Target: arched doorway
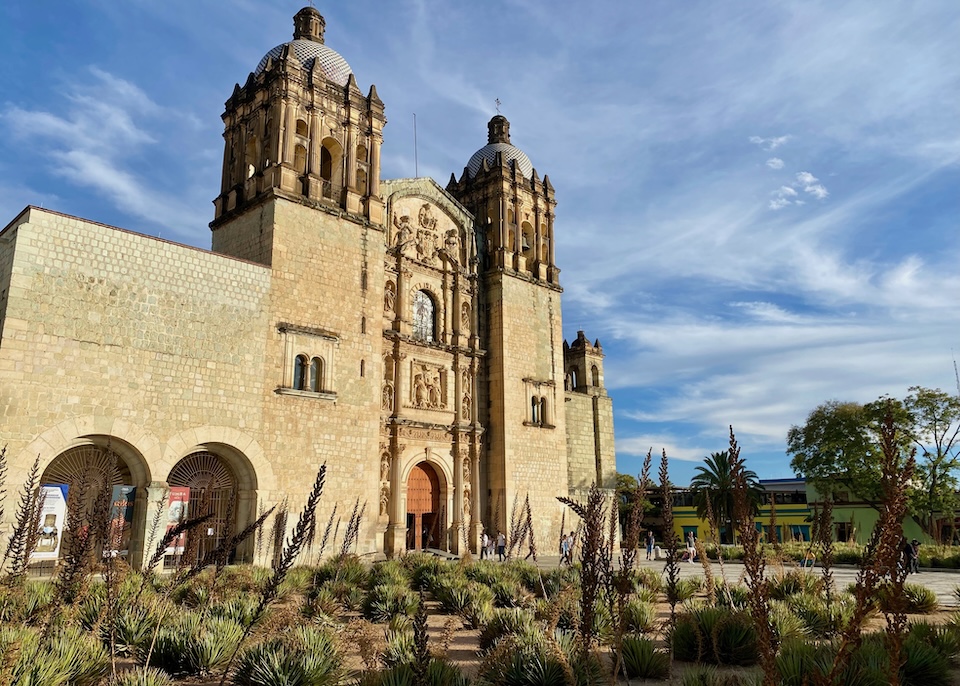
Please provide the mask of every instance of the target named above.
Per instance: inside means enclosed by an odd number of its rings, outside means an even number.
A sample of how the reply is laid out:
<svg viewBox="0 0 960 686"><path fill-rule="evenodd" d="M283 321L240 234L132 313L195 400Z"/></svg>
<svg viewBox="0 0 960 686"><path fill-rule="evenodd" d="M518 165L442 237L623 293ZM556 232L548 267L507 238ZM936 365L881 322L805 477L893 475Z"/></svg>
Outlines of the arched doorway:
<svg viewBox="0 0 960 686"><path fill-rule="evenodd" d="M93 539L94 555L128 556L133 535L134 497L135 477L127 460L108 444L91 443L70 448L55 458L44 471L40 479L43 502L40 521L40 534L32 558L39 561L59 559L65 552L63 541L68 517L72 520L71 525L82 531L103 532ZM105 530L99 526L108 520L110 524Z"/></svg>
<svg viewBox="0 0 960 686"><path fill-rule="evenodd" d="M415 466L408 477L407 488L407 550L422 550L426 548L441 548L445 537L444 514L441 507L440 478L433 466L426 462L421 462Z"/></svg>
<svg viewBox="0 0 960 686"><path fill-rule="evenodd" d="M180 460L171 471L169 477L171 512L183 512L186 518L201 516L205 512L213 512L213 518L191 533L197 538L187 548L196 550L196 559L200 559L219 545L223 538L233 534L237 517L237 480L233 471L224 459L214 453L204 451L194 453ZM175 563L178 554L174 548L174 555L168 556L167 563ZM186 503L185 510L178 510L172 506L177 502ZM186 560L190 565L196 560ZM177 521L167 523L175 525Z"/></svg>

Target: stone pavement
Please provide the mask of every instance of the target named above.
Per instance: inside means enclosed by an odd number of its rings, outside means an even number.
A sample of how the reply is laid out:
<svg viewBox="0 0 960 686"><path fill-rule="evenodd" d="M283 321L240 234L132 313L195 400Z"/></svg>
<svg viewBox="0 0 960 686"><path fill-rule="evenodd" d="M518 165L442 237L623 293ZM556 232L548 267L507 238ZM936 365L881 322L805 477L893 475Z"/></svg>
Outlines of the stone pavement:
<svg viewBox="0 0 960 686"><path fill-rule="evenodd" d="M907 582L922 585L934 591L941 606L947 608L960 608L960 600L954 595L954 591L960 584L960 570L945 570L926 568L921 568L920 573L907 576ZM846 565L833 567L832 572L836 587L842 589L855 582L858 571L857 567ZM724 576L730 583L736 583L744 572L744 566L738 562L724 561ZM683 562L679 564L681 578L703 576L703 566L698 562L693 563ZM648 567L663 573L665 561L646 561L642 552L636 564L640 567ZM559 556L539 556L538 564L543 570L558 566ZM721 575L719 565L715 561L712 565L712 572L718 579ZM817 575L821 573L820 566L806 570L810 574ZM777 570L776 566L768 566L768 572Z"/></svg>

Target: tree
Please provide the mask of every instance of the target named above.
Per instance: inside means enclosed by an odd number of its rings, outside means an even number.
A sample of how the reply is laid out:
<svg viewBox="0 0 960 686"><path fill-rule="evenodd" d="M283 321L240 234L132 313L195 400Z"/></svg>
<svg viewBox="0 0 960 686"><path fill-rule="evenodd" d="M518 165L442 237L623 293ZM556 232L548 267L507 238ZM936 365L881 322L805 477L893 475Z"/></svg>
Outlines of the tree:
<svg viewBox="0 0 960 686"><path fill-rule="evenodd" d="M721 538L725 538L724 533L732 535L732 519L734 503L734 487L729 460L729 452L713 453L704 459L704 466L697 467L690 486L694 493L694 503L699 518L707 519L711 512L717 525L721 528ZM744 475L748 488L748 498L757 513L762 494L756 474L750 470L744 470Z"/></svg>
<svg viewBox="0 0 960 686"><path fill-rule="evenodd" d="M880 506L880 480L877 423L873 405L831 400L816 407L808 416L804 426L791 426L787 435L787 453L792 456L791 467L796 474L804 476L822 496L834 498L839 491L853 493L876 509Z"/></svg>
<svg viewBox="0 0 960 686"><path fill-rule="evenodd" d="M883 397L871 403L829 401L813 409L803 426L791 426L787 436L787 453L792 456L791 467L799 475L803 475L823 496L832 497L842 490L876 509L880 508L879 426L886 412L891 413L897 432L897 442L904 453L915 447L920 455L914 480L903 487L908 490L910 513L929 536L938 541L937 514L953 513L958 504L956 493L958 483L955 473L960 464L960 400L940 390L914 386L903 401Z"/></svg>
<svg viewBox="0 0 960 686"><path fill-rule="evenodd" d="M911 498L911 508L928 534L940 541L940 531L936 521L936 513L949 514L951 523L958 503L957 494L958 482L954 472L960 467L958 439L960 432L960 398L948 394L939 389L930 389L913 385L904 401L904 406L911 419L909 435L920 456L916 477L918 482Z"/></svg>

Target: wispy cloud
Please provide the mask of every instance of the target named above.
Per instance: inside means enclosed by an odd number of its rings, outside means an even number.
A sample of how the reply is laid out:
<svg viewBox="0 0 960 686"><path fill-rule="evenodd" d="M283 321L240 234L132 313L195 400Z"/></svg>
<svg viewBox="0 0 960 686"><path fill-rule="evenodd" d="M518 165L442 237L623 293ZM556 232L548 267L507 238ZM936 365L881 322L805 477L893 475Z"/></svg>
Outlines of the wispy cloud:
<svg viewBox="0 0 960 686"><path fill-rule="evenodd" d="M773 157L766 161L766 165L770 168L776 170L782 169L784 166L784 162L781 158Z"/></svg>
<svg viewBox="0 0 960 686"><path fill-rule="evenodd" d="M99 68L91 67L88 71L89 79L71 84L63 97L64 108L58 112L23 108L10 104L0 115L0 122L16 140L46 161L51 173L81 187L92 189L125 213L176 233L202 225L206 217L177 197L166 195L149 185L142 177L142 170L149 167L149 155L160 142L146 126L159 120L176 118L191 126L196 125L192 118L161 107L152 101L142 89Z"/></svg>
<svg viewBox="0 0 960 686"><path fill-rule="evenodd" d="M773 151L787 143L791 138L790 134L776 137L765 138L758 136L751 136L748 140L752 143L759 146L763 151Z"/></svg>

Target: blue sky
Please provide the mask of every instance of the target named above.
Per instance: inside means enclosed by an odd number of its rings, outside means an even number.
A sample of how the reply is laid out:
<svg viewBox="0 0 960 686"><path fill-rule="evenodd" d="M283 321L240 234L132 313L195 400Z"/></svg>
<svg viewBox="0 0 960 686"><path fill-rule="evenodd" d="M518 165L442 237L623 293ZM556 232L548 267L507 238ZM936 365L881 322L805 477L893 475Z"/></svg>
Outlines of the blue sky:
<svg viewBox="0 0 960 686"><path fill-rule="evenodd" d="M388 112L382 165L384 178L414 176L413 113L417 116L419 173L445 184L486 141L486 126L499 97L514 140L558 191L557 260L563 271L565 336L581 328L604 345L607 384L614 399L619 470L636 473L647 449L667 449L674 481L684 484L703 455L725 448L732 423L750 467L763 478L789 475L784 434L818 404L829 399L866 401L916 384L953 390L960 307L960 9L954 0L745 2L646 0L590 3L544 0L455 3L436 0L317 2L327 21L326 43L346 57L363 91L375 84ZM7 0L0 13L0 225L29 203L207 248L213 199L219 191L223 102L269 49L289 39L299 2L275 0L72 0L68 4Z"/></svg>

